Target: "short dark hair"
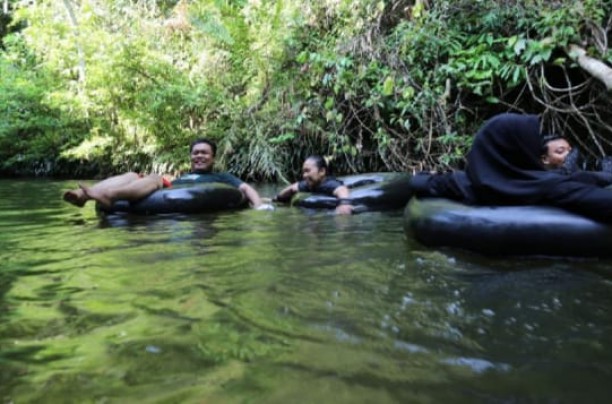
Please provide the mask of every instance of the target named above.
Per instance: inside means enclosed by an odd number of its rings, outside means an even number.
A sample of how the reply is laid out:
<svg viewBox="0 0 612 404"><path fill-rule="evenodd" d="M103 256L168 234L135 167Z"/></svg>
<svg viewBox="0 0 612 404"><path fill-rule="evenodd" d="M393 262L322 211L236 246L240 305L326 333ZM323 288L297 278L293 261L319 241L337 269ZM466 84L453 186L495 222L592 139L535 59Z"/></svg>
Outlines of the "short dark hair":
<svg viewBox="0 0 612 404"><path fill-rule="evenodd" d="M194 147L197 145L202 143L207 144L211 147L213 157L216 155L217 147L216 143L213 141L209 139L205 138L198 138L191 143L190 148L190 152L192 152Z"/></svg>
<svg viewBox="0 0 612 404"><path fill-rule="evenodd" d="M561 139L565 139L562 135L556 134L542 134L541 141L541 154L546 154L548 151L548 144L549 142Z"/></svg>

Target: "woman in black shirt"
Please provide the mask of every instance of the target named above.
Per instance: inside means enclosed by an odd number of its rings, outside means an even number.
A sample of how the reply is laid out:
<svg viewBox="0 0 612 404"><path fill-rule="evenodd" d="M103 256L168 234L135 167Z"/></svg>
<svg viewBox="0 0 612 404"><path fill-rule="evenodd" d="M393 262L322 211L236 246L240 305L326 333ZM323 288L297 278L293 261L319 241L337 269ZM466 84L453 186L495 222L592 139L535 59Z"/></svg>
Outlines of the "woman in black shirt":
<svg viewBox="0 0 612 404"><path fill-rule="evenodd" d="M340 181L331 176L330 169L327 163L322 156L314 155L307 158L304 162L302 169L302 180L294 183L288 186L278 193L274 199L281 202L288 201L296 192L306 192L317 193L336 197L339 200L336 209L336 214L351 214L353 208L348 200L350 193L349 189Z"/></svg>

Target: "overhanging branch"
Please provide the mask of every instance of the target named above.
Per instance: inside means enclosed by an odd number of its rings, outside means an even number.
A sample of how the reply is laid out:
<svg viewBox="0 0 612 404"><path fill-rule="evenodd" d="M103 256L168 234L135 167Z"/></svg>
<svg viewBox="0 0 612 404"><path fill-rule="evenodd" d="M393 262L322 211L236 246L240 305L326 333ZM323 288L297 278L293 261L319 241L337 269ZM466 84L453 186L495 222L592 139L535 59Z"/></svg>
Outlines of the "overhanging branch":
<svg viewBox="0 0 612 404"><path fill-rule="evenodd" d="M608 91L612 91L612 68L611 68L603 62L588 55L585 49L577 45L572 44L569 48L569 56L578 63L581 68L603 83Z"/></svg>

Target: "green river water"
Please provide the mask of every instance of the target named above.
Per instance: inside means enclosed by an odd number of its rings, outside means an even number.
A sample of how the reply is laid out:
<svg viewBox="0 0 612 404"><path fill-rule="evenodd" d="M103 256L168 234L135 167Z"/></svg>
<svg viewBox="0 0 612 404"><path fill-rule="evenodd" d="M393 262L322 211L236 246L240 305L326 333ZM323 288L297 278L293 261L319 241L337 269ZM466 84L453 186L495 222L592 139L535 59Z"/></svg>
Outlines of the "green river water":
<svg viewBox="0 0 612 404"><path fill-rule="evenodd" d="M401 212L366 213L347 217L283 207L271 212L245 211L191 216L128 217L105 220L97 216L92 204L80 209L60 201L62 191L76 185L71 181L0 180L0 403L204 403L276 403L609 402L612 379L612 261L531 259L492 259L453 250L429 250L404 235ZM262 196L272 196L278 187L259 186Z"/></svg>

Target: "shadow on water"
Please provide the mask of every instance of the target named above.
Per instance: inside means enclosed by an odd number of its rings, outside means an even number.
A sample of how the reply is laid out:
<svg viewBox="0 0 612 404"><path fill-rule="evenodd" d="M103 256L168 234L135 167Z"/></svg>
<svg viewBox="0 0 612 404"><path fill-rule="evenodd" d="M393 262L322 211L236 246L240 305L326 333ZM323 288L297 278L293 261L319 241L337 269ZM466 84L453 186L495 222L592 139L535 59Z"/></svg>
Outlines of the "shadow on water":
<svg viewBox="0 0 612 404"><path fill-rule="evenodd" d="M10 339L28 326L19 327L13 322L12 317L16 310L16 304L7 297L18 280L32 274L31 267L41 262L54 260L52 258L34 257L28 254L32 246L23 246L21 240L15 235L23 231L30 231L46 234L43 223L47 223L56 219L51 212L56 203L52 203L48 206L38 206L32 201L32 197L41 198L48 198L52 193L52 200L56 200L56 194L50 191L47 181L7 181L1 180L0 185L2 196L0 200L0 260L2 264L0 272L0 336L0 387L0 393L10 388L15 384L19 377L27 373L27 367L20 360L24 358L36 363L36 356L44 347L38 344L31 344L27 346L20 346ZM38 274L47 274L42 269Z"/></svg>
<svg viewBox="0 0 612 404"><path fill-rule="evenodd" d="M61 189L71 185L59 182L0 181L0 192L8 197L0 201L0 257L4 263L0 278L0 397L6 402L136 401L143 402L444 402L603 401L608 396L607 382L612 371L610 262L534 259L505 260L480 257L459 251L429 250L404 237L401 212L367 213L343 218L326 213L281 207L273 212L244 211L196 216L124 217L99 218L91 205L80 210L60 201Z"/></svg>
<svg viewBox="0 0 612 404"><path fill-rule="evenodd" d="M446 302L437 308L446 310L441 316L463 341L472 341L480 357L492 363L504 364L501 368L479 361L451 360L446 363L471 367L476 371L478 366L485 365L485 369L506 369L507 376L492 378L490 386L474 385L474 380L465 380L462 385L477 396L488 391L487 400L556 400L572 402L582 400L585 390L593 401L600 402L607 400L602 389L612 370L612 353L606 336L612 330L609 316L612 305L610 274L611 261L547 258L522 258L507 260L483 257L460 251L421 251L416 252L418 265L425 268L427 282L439 286L446 296Z"/></svg>

